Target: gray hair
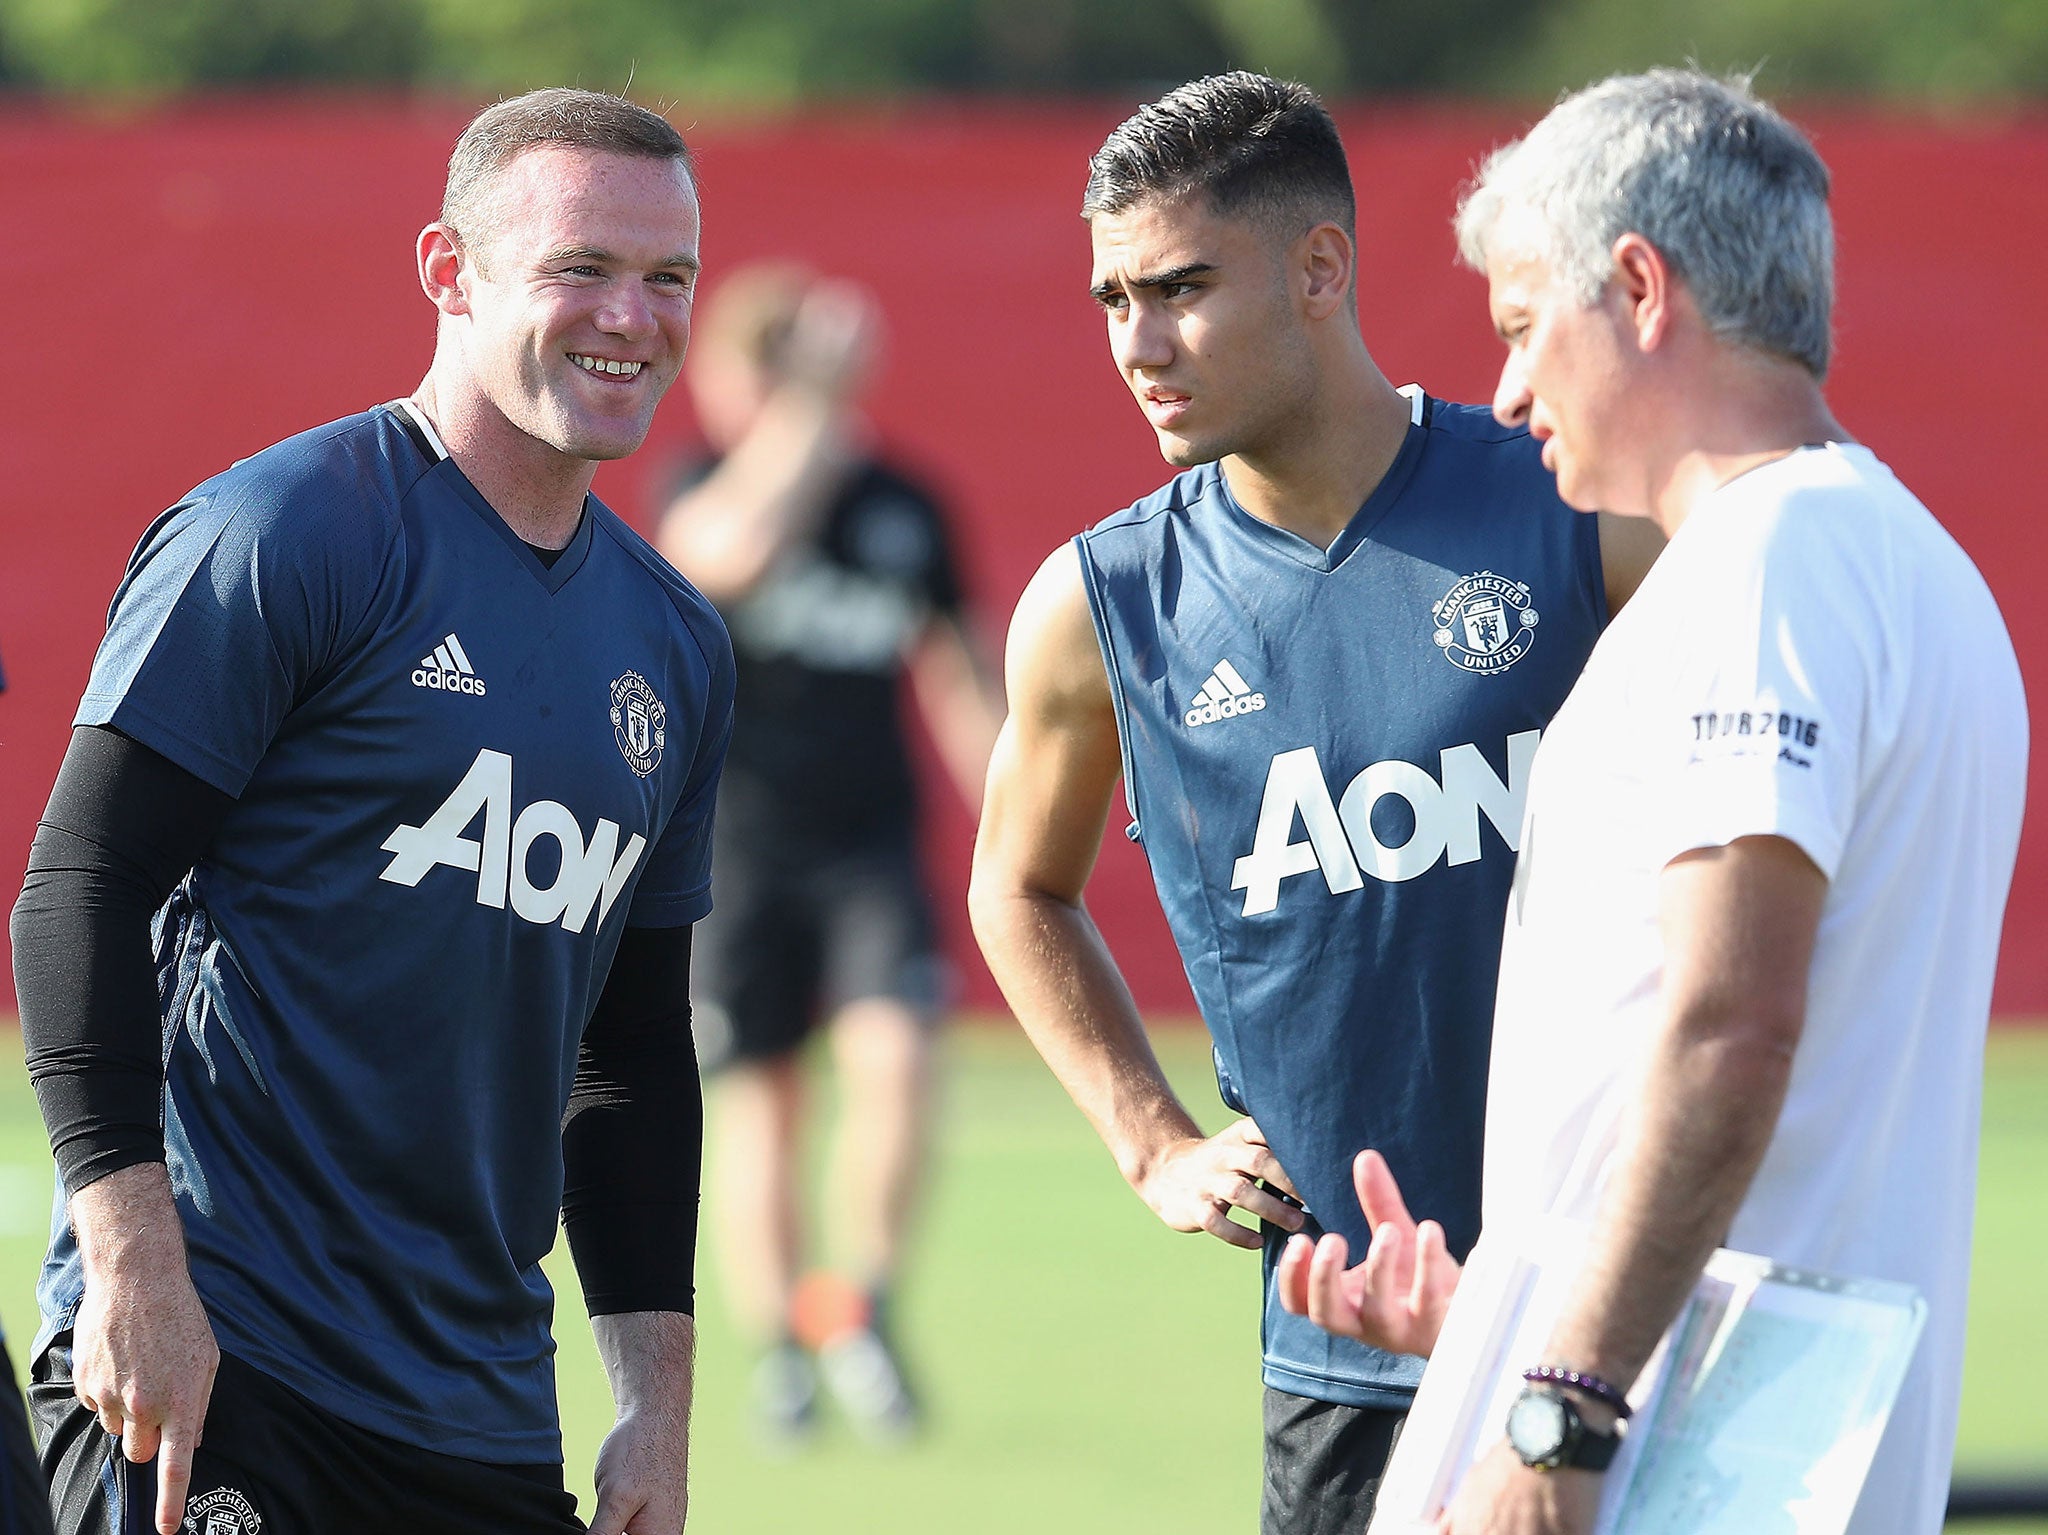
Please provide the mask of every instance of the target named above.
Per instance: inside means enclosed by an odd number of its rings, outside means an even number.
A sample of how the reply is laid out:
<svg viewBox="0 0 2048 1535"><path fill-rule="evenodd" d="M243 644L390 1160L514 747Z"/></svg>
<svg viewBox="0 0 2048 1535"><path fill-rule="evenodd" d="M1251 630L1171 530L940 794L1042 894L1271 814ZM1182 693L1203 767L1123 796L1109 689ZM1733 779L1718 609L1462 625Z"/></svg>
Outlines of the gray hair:
<svg viewBox="0 0 2048 1535"><path fill-rule="evenodd" d="M1630 231L1651 242L1685 283L1709 328L1718 338L1793 360L1823 379L1830 361L1834 250L1827 169L1804 135L1750 91L1747 78L1716 79L1696 70L1664 69L1608 79L1564 98L1521 140L1492 152L1461 201L1455 225L1462 258L1482 273L1506 214L1533 214L1526 235L1557 281L1583 305L1593 305L1614 273L1613 242Z"/></svg>
<svg viewBox="0 0 2048 1535"><path fill-rule="evenodd" d="M477 256L490 239L490 190L498 175L524 150L551 144L678 162L695 179L691 154L682 136L665 117L622 98L586 90L556 87L537 90L500 101L479 113L464 131L451 154L440 219Z"/></svg>

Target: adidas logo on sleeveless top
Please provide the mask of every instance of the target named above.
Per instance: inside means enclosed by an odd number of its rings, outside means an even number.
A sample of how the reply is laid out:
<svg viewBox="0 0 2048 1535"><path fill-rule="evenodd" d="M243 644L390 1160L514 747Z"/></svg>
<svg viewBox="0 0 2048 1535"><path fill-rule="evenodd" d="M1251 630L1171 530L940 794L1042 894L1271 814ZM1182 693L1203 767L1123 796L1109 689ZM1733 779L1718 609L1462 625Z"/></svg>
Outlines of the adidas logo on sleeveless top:
<svg viewBox="0 0 2048 1535"><path fill-rule="evenodd" d="M434 690L482 697L486 694L486 685L476 672L456 635L451 632L420 664L410 675L414 686Z"/></svg>
<svg viewBox="0 0 2048 1535"><path fill-rule="evenodd" d="M1266 707L1266 695L1252 689L1235 667L1226 659L1220 661L1184 716L1184 723L1191 728L1262 710Z"/></svg>

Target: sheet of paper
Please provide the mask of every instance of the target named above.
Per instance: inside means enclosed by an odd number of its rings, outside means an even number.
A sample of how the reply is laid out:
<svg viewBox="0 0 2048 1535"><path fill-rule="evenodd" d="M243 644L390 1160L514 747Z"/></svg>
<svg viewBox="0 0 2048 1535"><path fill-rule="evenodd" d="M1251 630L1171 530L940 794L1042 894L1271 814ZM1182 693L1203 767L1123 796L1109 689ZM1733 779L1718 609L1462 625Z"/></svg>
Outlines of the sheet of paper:
<svg viewBox="0 0 2048 1535"><path fill-rule="evenodd" d="M1638 1463L1607 1529L1632 1535L1818 1535L1844 1527L1872 1458L1909 1351L1899 1348L1903 1333L1918 1334L1919 1307L1765 1275L1748 1294L1747 1303L1722 1317L1702 1358L1666 1383L1657 1412L1638 1435Z"/></svg>

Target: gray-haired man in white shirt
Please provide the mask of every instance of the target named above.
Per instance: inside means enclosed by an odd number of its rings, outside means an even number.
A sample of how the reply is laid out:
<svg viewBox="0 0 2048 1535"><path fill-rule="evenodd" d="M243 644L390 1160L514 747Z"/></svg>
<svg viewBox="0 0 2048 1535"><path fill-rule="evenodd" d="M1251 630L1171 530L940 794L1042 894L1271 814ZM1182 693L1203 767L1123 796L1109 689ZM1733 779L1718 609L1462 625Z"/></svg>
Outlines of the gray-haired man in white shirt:
<svg viewBox="0 0 2048 1535"><path fill-rule="evenodd" d="M1583 1383L1537 1382L1559 1443L1502 1442L1475 1467L1444 1519L1451 1531L1567 1532L1590 1529L1619 1402L1718 1243L1819 1270L1909 1281L1928 1299L1929 1323L1850 1528L1934 1533L1945 1505L1959 1397L1984 1030L2024 798L2028 723L2016 656L1983 578L1931 514L1831 415L1821 389L1829 359L1833 245L1826 168L1800 133L1738 83L1660 70L1580 91L1486 164L1458 215L1461 250L1489 278L1491 313L1508 351L1494 412L1539 437L1567 502L1652 518L1671 541L1636 597L1605 634L1535 759L1503 956L1486 1133L1484 1231L1552 1214L1590 1222L1590 1257L1534 1371ZM1297 1239L1282 1266L1283 1297L1331 1330L1426 1354L1458 1278L1437 1230L1408 1220L1389 1168L1368 1151L1356 1172L1376 1238L1355 1268L1340 1238Z"/></svg>

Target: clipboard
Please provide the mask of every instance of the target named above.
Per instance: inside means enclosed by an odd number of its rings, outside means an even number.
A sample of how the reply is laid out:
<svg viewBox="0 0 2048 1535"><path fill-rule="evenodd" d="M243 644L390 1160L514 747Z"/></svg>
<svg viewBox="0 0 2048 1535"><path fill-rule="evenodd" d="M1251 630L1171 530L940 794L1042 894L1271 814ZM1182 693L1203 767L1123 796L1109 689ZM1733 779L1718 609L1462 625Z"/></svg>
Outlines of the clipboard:
<svg viewBox="0 0 2048 1535"><path fill-rule="evenodd" d="M1717 1251L1629 1395L1633 1416L1605 1483L1594 1535L1843 1535L1925 1322L1925 1302L1910 1284L1821 1274L1726 1249ZM1588 1229L1576 1222L1535 1221L1507 1240L1483 1237L1466 1268L1379 1496L1369 1535L1409 1535L1430 1529L1473 1462L1499 1439L1523 1369L1542 1360L1545 1343L1583 1261Z"/></svg>

